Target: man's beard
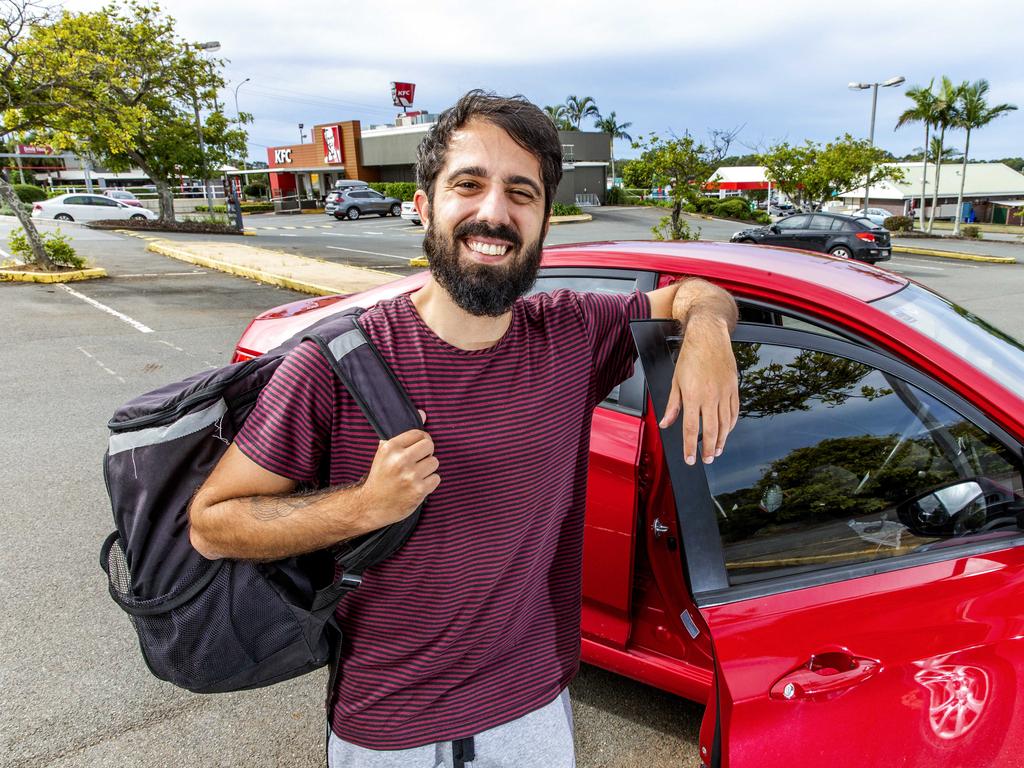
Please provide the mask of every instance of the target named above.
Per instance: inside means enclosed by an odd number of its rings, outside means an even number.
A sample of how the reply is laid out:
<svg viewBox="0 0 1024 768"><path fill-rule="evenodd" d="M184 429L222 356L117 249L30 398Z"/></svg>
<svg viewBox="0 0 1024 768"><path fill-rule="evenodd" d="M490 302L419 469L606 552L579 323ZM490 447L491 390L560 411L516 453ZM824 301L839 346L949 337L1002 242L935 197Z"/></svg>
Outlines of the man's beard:
<svg viewBox="0 0 1024 768"><path fill-rule="evenodd" d="M521 236L507 224L494 227L474 221L458 224L450 237L434 226L428 227L423 243L433 277L445 290L460 308L472 315L498 317L509 311L516 300L530 289L535 282L541 259L542 244L540 238L523 249ZM468 236L491 237L509 242L512 255L507 265L493 266L476 263L460 264L459 245Z"/></svg>

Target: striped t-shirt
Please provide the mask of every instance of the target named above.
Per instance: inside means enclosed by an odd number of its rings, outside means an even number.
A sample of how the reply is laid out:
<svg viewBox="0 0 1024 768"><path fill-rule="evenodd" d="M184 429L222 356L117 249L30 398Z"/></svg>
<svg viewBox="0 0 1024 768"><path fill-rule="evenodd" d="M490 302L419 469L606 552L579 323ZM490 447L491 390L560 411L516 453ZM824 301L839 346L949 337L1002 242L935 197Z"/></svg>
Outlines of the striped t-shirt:
<svg viewBox="0 0 1024 768"><path fill-rule="evenodd" d="M645 295L586 294L562 290L519 300L513 307L511 326L492 348L467 352L445 343L426 326L407 295L379 303L359 320L426 419L439 464L440 486L428 499L414 534L395 556L365 572L362 585L338 606L345 643L331 726L340 738L371 749L400 749L470 736L548 704L569 682L579 666L582 538L591 419L594 406L631 373L634 350L627 321L650 314ZM307 485L326 477L332 485L359 481L369 468L379 440L313 343L305 342L288 356L265 389L237 439L238 448L264 468Z"/></svg>

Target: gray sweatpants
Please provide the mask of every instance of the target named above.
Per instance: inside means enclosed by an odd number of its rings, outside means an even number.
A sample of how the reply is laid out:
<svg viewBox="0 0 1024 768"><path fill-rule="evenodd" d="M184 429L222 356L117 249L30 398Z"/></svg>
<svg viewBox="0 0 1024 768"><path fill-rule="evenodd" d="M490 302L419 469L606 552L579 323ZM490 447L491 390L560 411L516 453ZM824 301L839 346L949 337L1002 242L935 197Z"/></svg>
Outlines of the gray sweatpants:
<svg viewBox="0 0 1024 768"><path fill-rule="evenodd" d="M517 719L474 735L475 760L466 763L466 768L574 768L573 722L569 694L567 688L550 703ZM442 742L404 750L378 751L357 746L341 740L332 731L328 748L330 768L453 768L452 742Z"/></svg>

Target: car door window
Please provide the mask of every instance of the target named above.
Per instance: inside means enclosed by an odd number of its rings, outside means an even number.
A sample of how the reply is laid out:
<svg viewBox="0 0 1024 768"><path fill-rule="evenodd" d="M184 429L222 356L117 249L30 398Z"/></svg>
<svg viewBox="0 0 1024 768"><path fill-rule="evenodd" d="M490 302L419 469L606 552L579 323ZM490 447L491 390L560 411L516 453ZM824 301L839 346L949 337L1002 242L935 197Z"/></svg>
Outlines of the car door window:
<svg viewBox="0 0 1024 768"><path fill-rule="evenodd" d="M104 197L92 197L88 199L90 204L93 205L105 207L111 207L115 208L120 207L120 204L115 200Z"/></svg>
<svg viewBox="0 0 1024 768"><path fill-rule="evenodd" d="M782 230L797 230L807 228L808 221L811 216L802 215L798 216L793 216L779 221L776 226L777 226Z"/></svg>
<svg viewBox="0 0 1024 768"><path fill-rule="evenodd" d="M985 538L1017 536L1024 513L1020 459L991 434L921 388L869 365L817 350L743 342L734 346L740 371L740 418L723 455L707 469L730 586L787 575L890 558Z"/></svg>
<svg viewBox="0 0 1024 768"><path fill-rule="evenodd" d="M372 190L365 193L368 198L372 200L378 201L384 199L384 195Z"/></svg>
<svg viewBox="0 0 1024 768"><path fill-rule="evenodd" d="M831 225L830 227L831 231L844 231L846 223L843 219L836 218L831 219Z"/></svg>
<svg viewBox="0 0 1024 768"><path fill-rule="evenodd" d="M820 215L813 215L808 228L812 230L817 230L819 231L831 229L832 221L831 217Z"/></svg>

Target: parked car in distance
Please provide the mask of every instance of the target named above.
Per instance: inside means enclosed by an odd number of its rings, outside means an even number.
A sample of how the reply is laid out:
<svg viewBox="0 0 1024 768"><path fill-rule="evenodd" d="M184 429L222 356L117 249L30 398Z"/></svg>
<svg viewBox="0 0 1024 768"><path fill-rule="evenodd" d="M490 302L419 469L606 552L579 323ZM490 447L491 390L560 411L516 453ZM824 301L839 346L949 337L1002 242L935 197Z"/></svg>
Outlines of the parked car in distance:
<svg viewBox="0 0 1024 768"><path fill-rule="evenodd" d="M546 248L534 292L568 289L613 292L649 290L692 275L729 287L740 306L740 322L733 337L740 378L740 418L721 456L710 465L682 463L680 429L658 429L679 338L677 324L658 320L634 322L641 363L594 411L583 540L582 656L585 661L706 704L698 745L703 764L750 768L860 768L870 765L1018 767L1024 730L1018 702L1024 682L1021 606L1024 590L1024 346L961 308L901 276L859 263L795 250L712 243L613 242ZM308 298L263 313L252 321L237 343L234 361L256 357L328 315L417 290L428 276L420 272L357 295Z"/></svg>
<svg viewBox="0 0 1024 768"><path fill-rule="evenodd" d="M401 203L401 217L416 224L422 224L420 215L412 201L406 201Z"/></svg>
<svg viewBox="0 0 1024 768"><path fill-rule="evenodd" d="M389 215L397 217L401 214L401 201L396 198L386 196L366 186L367 187L348 187L333 190L328 194L325 205L325 212L339 220L346 218L353 220L360 218L364 214L373 213L383 217Z"/></svg>
<svg viewBox="0 0 1024 768"><path fill-rule="evenodd" d="M126 190L116 189L106 189L103 194L105 196L134 207L143 207L142 203L138 199L132 192Z"/></svg>
<svg viewBox="0 0 1024 768"><path fill-rule="evenodd" d="M884 223L886 219L896 215L891 212L884 209L876 208L870 208L857 210L851 215L855 217L867 218L878 226L884 227Z"/></svg>
<svg viewBox="0 0 1024 768"><path fill-rule="evenodd" d="M851 258L870 263L891 259L890 232L866 218L820 212L796 214L783 218L771 225L749 228L737 232L730 238L731 242L789 247L822 252L841 258Z"/></svg>
<svg viewBox="0 0 1024 768"><path fill-rule="evenodd" d="M104 195L68 193L33 204L32 217L67 221L126 220L154 220L158 218L158 214L145 208L133 206Z"/></svg>

